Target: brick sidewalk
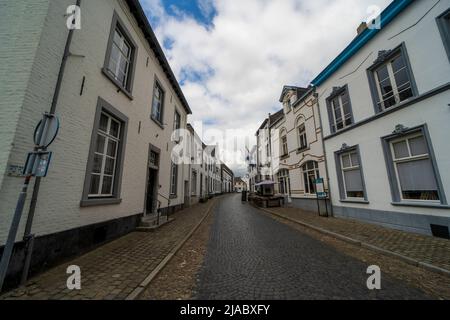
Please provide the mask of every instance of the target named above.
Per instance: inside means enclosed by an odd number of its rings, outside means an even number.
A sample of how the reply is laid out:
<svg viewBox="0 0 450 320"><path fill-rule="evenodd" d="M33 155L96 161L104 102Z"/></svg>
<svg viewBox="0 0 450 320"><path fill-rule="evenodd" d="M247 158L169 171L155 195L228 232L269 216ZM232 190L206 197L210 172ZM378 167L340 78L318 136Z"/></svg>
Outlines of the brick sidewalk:
<svg viewBox="0 0 450 320"><path fill-rule="evenodd" d="M433 265L446 270L450 270L450 240L443 239L395 230L380 226L350 219L336 218L328 218L320 217L315 213L307 212L297 208L271 208L266 211L271 211L282 216L336 233L380 248L386 250L399 254L418 261Z"/></svg>
<svg viewBox="0 0 450 320"><path fill-rule="evenodd" d="M207 211L214 204L215 199L204 204L198 204L192 207L178 212L172 215L176 220L150 233L133 232L127 235L102 246L90 252L54 268L31 279L23 291L17 289L2 295L0 299L65 299L69 300L94 299L122 300L126 298L191 230L201 219ZM68 265L78 265L81 269L81 290L67 290L66 283L68 276L66 270Z"/></svg>

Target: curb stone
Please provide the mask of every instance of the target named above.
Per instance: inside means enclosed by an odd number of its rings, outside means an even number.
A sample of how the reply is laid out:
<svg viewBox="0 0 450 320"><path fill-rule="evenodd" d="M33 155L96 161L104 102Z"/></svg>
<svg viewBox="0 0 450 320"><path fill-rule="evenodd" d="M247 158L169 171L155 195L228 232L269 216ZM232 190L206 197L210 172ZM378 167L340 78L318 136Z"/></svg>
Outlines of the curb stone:
<svg viewBox="0 0 450 320"><path fill-rule="evenodd" d="M171 260L175 255L191 237L200 226L207 217L209 216L216 204L217 198L214 198L212 204L207 208L205 215L201 219L188 234L188 235L179 242L169 253L158 265L156 268L151 271L148 275L124 300L136 300L151 282L159 273Z"/></svg>
<svg viewBox="0 0 450 320"><path fill-rule="evenodd" d="M401 260L408 264L428 270L445 276L450 277L450 271L428 263L420 261L398 253L388 250L381 248L377 246L354 239L319 227L314 226L310 224L287 217L272 211L265 208L255 207L272 215L279 217L286 220L303 226L314 230L326 235L328 235L346 242L355 245L389 256L400 259Z"/></svg>

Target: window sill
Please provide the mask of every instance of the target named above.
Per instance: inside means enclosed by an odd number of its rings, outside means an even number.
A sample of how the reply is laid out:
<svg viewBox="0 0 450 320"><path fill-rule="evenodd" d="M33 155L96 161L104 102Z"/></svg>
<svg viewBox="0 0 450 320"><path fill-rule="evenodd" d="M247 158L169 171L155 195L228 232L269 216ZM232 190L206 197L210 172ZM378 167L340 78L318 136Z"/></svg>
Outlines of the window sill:
<svg viewBox="0 0 450 320"><path fill-rule="evenodd" d="M339 201L343 203L350 203L365 204L369 204L370 202L366 200L358 200L340 199Z"/></svg>
<svg viewBox="0 0 450 320"><path fill-rule="evenodd" d="M171 195L170 194L169 199L176 199L177 197L177 195Z"/></svg>
<svg viewBox="0 0 450 320"><path fill-rule="evenodd" d="M165 129L163 124L158 120L152 116L150 117L153 122L155 123L163 130Z"/></svg>
<svg viewBox="0 0 450 320"><path fill-rule="evenodd" d="M307 151L311 149L310 148L308 145L308 147L302 148L298 148L296 153L299 154Z"/></svg>
<svg viewBox="0 0 450 320"><path fill-rule="evenodd" d="M113 76L109 74L105 68L102 68L102 72L115 86L131 100L133 100L134 99L130 91L128 90L119 83Z"/></svg>
<svg viewBox="0 0 450 320"><path fill-rule="evenodd" d="M102 198L98 198L94 199L80 200L80 207L90 207L95 206L112 205L116 205L121 203L122 201L122 199L112 198L107 198L103 199Z"/></svg>
<svg viewBox="0 0 450 320"><path fill-rule="evenodd" d="M417 207L431 208L442 209L450 209L450 206L448 205L433 203L425 203L407 202L392 202L390 203L394 206L398 206Z"/></svg>

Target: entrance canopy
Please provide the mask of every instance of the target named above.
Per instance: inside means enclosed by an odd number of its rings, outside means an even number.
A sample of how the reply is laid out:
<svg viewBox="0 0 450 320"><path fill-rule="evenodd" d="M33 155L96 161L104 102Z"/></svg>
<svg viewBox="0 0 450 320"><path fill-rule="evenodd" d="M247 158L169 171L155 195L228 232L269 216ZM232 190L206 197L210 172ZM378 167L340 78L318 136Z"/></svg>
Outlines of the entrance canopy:
<svg viewBox="0 0 450 320"><path fill-rule="evenodd" d="M275 185L276 183L274 181L266 180L267 181L263 181L259 183L255 184L255 186L262 186Z"/></svg>

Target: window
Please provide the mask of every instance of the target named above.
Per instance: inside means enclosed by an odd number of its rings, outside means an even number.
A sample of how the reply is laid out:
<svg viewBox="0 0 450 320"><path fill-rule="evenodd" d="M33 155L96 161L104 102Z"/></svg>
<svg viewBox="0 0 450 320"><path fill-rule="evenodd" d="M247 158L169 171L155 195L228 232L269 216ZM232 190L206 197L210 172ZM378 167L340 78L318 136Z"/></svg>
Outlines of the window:
<svg viewBox="0 0 450 320"><path fill-rule="evenodd" d="M150 150L149 161L150 165L154 167L158 167L159 165L159 155L156 151Z"/></svg>
<svg viewBox="0 0 450 320"><path fill-rule="evenodd" d="M194 169L192 172L191 185L191 193L192 195L196 195L197 193L197 173Z"/></svg>
<svg viewBox="0 0 450 320"><path fill-rule="evenodd" d="M347 148L336 153L336 166L338 173L338 178L341 200L350 200L354 199L359 201L363 200L367 200L365 190L362 172L358 147L353 147L351 148Z"/></svg>
<svg viewBox="0 0 450 320"><path fill-rule="evenodd" d="M353 124L353 117L349 95L347 86L339 88L335 88L332 93L327 99L327 103L329 119L330 123L331 131L333 133L343 129Z"/></svg>
<svg viewBox="0 0 450 320"><path fill-rule="evenodd" d="M171 164L170 183L170 194L171 196L175 196L177 195L177 191L178 173L178 165L172 160Z"/></svg>
<svg viewBox="0 0 450 320"><path fill-rule="evenodd" d="M409 129L399 125L396 130L392 135L382 138L394 204L405 202L410 204L429 205L435 205L446 204L445 194L443 192L442 184L432 148L426 125L415 128Z"/></svg>
<svg viewBox="0 0 450 320"><path fill-rule="evenodd" d="M92 169L89 193L89 197L111 197L113 194L113 183L117 159L118 146L120 142L119 136L120 134L120 122L103 112L101 115L99 128L97 134L96 148L94 154L94 165Z"/></svg>
<svg viewBox="0 0 450 320"><path fill-rule="evenodd" d="M380 112L392 107L407 99L416 95L416 92L411 71L407 57L405 47L403 44L393 51L381 52L379 57L373 66L369 69L370 81L376 106L376 112Z"/></svg>
<svg viewBox="0 0 450 320"><path fill-rule="evenodd" d="M283 128L280 132L281 137L280 140L280 146L281 148L280 153L281 155L279 156L283 157L287 156L289 154L288 149L287 138L287 134L285 130Z"/></svg>
<svg viewBox="0 0 450 320"><path fill-rule="evenodd" d="M289 171L286 169L281 169L277 174L279 186L279 192L282 194L286 195L290 195L291 192L290 187Z"/></svg>
<svg viewBox="0 0 450 320"><path fill-rule="evenodd" d="M83 206L101 204L118 203L120 190L120 184L124 151L124 144L126 139L127 121L129 119L99 97L94 123L94 126L92 135L84 187L81 204Z"/></svg>
<svg viewBox="0 0 450 320"><path fill-rule="evenodd" d="M450 60L450 9L447 9L446 11L437 18L437 21L439 29L449 60Z"/></svg>
<svg viewBox="0 0 450 320"><path fill-rule="evenodd" d="M154 89L153 93L152 110L152 116L151 114L152 119L156 121L160 124L162 125L163 121L163 115L164 97L165 93L158 81L155 81Z"/></svg>
<svg viewBox="0 0 450 320"><path fill-rule="evenodd" d="M395 171L402 200L414 200L439 201L439 197L436 180L434 175L432 163L429 156L425 139L423 135L420 133L406 137L394 140L390 144L391 152Z"/></svg>
<svg viewBox="0 0 450 320"><path fill-rule="evenodd" d="M111 26L111 30L109 38L105 61L103 70L105 75L120 89L128 96L131 97L132 83L132 77L133 79L137 49L136 45L129 34L124 25L116 13L114 13Z"/></svg>
<svg viewBox="0 0 450 320"><path fill-rule="evenodd" d="M180 135L179 129L181 128L181 117L177 110L176 112L175 110L174 119L173 129L175 134L175 136L174 134L175 140L175 141L179 141Z"/></svg>
<svg viewBox="0 0 450 320"><path fill-rule="evenodd" d="M174 124L173 129L176 130L180 129L181 127L181 118L180 114L176 111L175 110L174 120Z"/></svg>
<svg viewBox="0 0 450 320"><path fill-rule="evenodd" d="M307 148L308 146L307 140L306 129L304 122L303 124L300 124L297 128L298 135L299 149L302 150Z"/></svg>
<svg viewBox="0 0 450 320"><path fill-rule="evenodd" d="M307 161L302 167L303 176L304 182L305 194L314 194L316 193L315 189L315 185L314 181L320 177L318 166L318 162L314 161Z"/></svg>

